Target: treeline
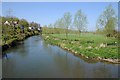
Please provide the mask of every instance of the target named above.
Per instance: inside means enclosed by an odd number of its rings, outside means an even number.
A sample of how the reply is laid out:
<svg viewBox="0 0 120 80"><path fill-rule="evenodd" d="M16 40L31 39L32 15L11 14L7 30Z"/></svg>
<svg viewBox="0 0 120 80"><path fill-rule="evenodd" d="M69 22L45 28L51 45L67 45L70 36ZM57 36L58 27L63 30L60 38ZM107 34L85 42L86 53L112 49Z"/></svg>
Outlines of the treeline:
<svg viewBox="0 0 120 80"><path fill-rule="evenodd" d="M22 40L27 37L32 35L39 34L39 31L37 30L39 26L39 24L34 22L29 23L28 21L24 19L20 19L16 17L0 17L1 20L2 18L2 24L1 22L2 26L1 24L0 27L2 30L2 44L0 45L10 44L12 41L17 40ZM31 26L35 26L33 27L35 28L30 30L29 27Z"/></svg>
<svg viewBox="0 0 120 80"><path fill-rule="evenodd" d="M45 25L45 26L42 27L42 33L45 34L66 34L66 29L60 28L53 28ZM68 29L68 33L71 34L78 34L80 33L76 30L74 30Z"/></svg>
<svg viewBox="0 0 120 80"><path fill-rule="evenodd" d="M71 13L69 12L64 13L63 17L58 19L58 20L55 21L55 23L44 26L43 27L43 32L46 33L64 33L66 34L66 38L69 32L71 33L71 32L80 34L82 32L87 32L87 26L88 22L87 17L84 12L83 13L81 9L77 11L73 17L73 19ZM96 22L96 29L95 33L99 34L103 34L107 36L108 37L118 37L118 32L119 32L117 28L118 24L118 19L114 9L113 9L112 5L108 5L100 16L99 16L97 21ZM94 19L94 16L93 17Z"/></svg>
<svg viewBox="0 0 120 80"><path fill-rule="evenodd" d="M74 17L74 21L72 20L72 16L70 12L66 12L63 16L64 17L60 18L56 21L55 22L54 24L50 24L45 26L43 26L43 32L50 32L50 34L52 30L52 33L57 33L58 34L62 33L66 34L66 37L68 37L68 33L79 33L80 34L82 32L86 32L87 24L87 18L85 14L80 10L78 10L75 15Z"/></svg>

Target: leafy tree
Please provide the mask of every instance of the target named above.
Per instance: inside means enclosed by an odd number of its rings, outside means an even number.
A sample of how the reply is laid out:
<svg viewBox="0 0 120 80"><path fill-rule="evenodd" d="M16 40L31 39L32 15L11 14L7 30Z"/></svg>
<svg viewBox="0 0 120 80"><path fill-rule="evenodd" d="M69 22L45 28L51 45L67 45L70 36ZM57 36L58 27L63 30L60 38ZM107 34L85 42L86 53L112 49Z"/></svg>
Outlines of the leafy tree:
<svg viewBox="0 0 120 80"><path fill-rule="evenodd" d="M64 18L60 18L55 22L54 27L54 32L61 33L63 33L64 29L65 31L64 22Z"/></svg>
<svg viewBox="0 0 120 80"><path fill-rule="evenodd" d="M58 29L59 27L59 18L54 24L54 33L60 33Z"/></svg>
<svg viewBox="0 0 120 80"><path fill-rule="evenodd" d="M81 32L86 30L87 24L87 18L85 14L81 12L83 11L79 10L78 10L75 15L73 25L74 23L74 25L78 30L80 34Z"/></svg>
<svg viewBox="0 0 120 80"><path fill-rule="evenodd" d="M99 30L104 31L107 35L109 35L107 34L112 35L114 30L115 30L115 28L117 25L117 19L115 11L112 7L112 5L108 5L110 6L107 6L103 13L100 15L97 21L96 25L97 31Z"/></svg>
<svg viewBox="0 0 120 80"><path fill-rule="evenodd" d="M109 33L109 36L114 36L114 34L115 28L117 24L115 23L117 23L117 19L116 18L112 18L112 16L108 21L105 27L105 34L106 32L108 36Z"/></svg>
<svg viewBox="0 0 120 80"><path fill-rule="evenodd" d="M66 12L64 15L63 19L60 19L63 21L62 24L64 27L66 31L65 34L66 32L66 37L68 37L68 28L70 27L72 20L72 14L71 16L70 12Z"/></svg>
<svg viewBox="0 0 120 80"><path fill-rule="evenodd" d="M28 27L29 25L29 24L25 19L21 19L19 22L19 25L23 25L24 27Z"/></svg>
<svg viewBox="0 0 120 80"><path fill-rule="evenodd" d="M39 25L38 23L32 22L31 21L30 26L33 26L37 28Z"/></svg>

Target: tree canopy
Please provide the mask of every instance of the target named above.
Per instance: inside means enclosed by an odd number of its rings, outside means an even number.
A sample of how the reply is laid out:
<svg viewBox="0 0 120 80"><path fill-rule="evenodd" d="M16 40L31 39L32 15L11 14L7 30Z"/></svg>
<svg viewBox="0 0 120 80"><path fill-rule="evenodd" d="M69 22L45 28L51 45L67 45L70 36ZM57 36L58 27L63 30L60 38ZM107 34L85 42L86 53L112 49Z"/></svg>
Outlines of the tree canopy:
<svg viewBox="0 0 120 80"><path fill-rule="evenodd" d="M74 18L74 23L73 21L74 27L76 27L77 28L79 32L84 31L86 30L87 26L87 18L85 14L80 10L78 10L75 15Z"/></svg>
<svg viewBox="0 0 120 80"><path fill-rule="evenodd" d="M115 11L112 6L113 5L108 5L110 6L107 6L105 10L103 12L99 17L96 24L97 31L103 31L107 34L108 34L112 35L113 33L113 32L117 26L117 17Z"/></svg>

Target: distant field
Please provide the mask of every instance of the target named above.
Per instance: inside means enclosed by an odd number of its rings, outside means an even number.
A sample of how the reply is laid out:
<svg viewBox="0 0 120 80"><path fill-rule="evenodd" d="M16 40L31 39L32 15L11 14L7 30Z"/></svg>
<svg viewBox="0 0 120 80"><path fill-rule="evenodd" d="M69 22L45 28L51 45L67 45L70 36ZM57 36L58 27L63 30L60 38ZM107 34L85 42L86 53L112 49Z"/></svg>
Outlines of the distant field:
<svg viewBox="0 0 120 80"><path fill-rule="evenodd" d="M75 34L69 34L67 39L65 34L52 34L53 37L57 37L61 39L75 40L84 41L94 40L94 43L98 43L96 44L103 43L107 43L116 41L117 43L118 39L111 37L109 37L109 38L103 35L94 34L90 33L82 33L81 35Z"/></svg>

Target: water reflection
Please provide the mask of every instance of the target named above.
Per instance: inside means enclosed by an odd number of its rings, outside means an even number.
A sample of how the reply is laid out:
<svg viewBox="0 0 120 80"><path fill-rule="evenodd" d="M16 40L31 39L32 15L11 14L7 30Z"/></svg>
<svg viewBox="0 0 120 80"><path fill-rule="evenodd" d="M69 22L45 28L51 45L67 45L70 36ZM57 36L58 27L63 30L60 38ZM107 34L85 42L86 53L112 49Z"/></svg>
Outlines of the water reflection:
<svg viewBox="0 0 120 80"><path fill-rule="evenodd" d="M17 46L6 51L6 56L7 54L8 59L3 58L3 77L9 77L20 78L18 77L26 78L31 77L29 78L50 77L48 78L55 77L78 77L83 78L90 77L88 78L105 77L118 77L118 65L112 64L108 64L100 62L93 63L95 64L89 62L89 63L84 60L77 57L67 51L64 50L56 46L53 46L44 42L41 37L37 36L34 36L29 38L24 41L24 44Z"/></svg>

